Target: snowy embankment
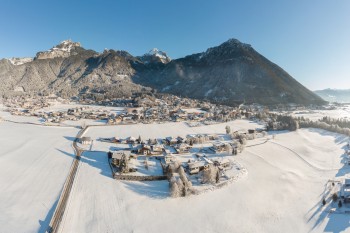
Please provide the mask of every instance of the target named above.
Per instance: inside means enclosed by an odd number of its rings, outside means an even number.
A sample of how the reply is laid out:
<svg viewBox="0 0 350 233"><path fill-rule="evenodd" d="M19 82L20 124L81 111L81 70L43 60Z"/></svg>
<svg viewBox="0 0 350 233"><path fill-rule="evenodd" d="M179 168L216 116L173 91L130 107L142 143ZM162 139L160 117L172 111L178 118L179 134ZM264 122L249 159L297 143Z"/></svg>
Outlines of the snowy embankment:
<svg viewBox="0 0 350 233"><path fill-rule="evenodd" d="M17 124L6 122L0 122L0 182L1 186L0 199L0 232L4 233L23 232L45 232L55 208L60 193L68 173L74 154L72 147L72 141L79 130L71 128L47 127L22 124Z"/></svg>
<svg viewBox="0 0 350 233"><path fill-rule="evenodd" d="M123 182L112 179L110 170L105 153L97 152L84 153L82 162L69 204L60 232L218 232L328 232L349 232L350 215L341 215L324 213L321 204L322 196L327 180L341 176L350 171L344 163L344 149L348 139L344 136L315 129L302 129L295 132L281 132L271 141L246 148L244 152L234 158L250 172L245 178L218 190L184 198L168 198L168 181L142 182ZM216 128L207 127L186 128L180 124L170 125L140 125L109 127L95 127L90 129L87 135L94 138L115 136L126 137L131 135L149 138L180 135L194 132L207 133L215 132L223 134L225 124ZM255 128L250 123L242 121L236 121L230 124L233 129L241 127ZM96 142L95 146L102 150L108 148Z"/></svg>

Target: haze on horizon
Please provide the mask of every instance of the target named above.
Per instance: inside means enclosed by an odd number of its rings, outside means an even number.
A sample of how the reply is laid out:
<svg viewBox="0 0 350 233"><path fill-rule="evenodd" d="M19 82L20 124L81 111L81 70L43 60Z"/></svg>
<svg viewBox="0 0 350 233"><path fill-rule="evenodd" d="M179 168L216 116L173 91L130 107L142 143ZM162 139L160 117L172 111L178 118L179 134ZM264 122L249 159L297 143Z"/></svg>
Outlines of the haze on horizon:
<svg viewBox="0 0 350 233"><path fill-rule="evenodd" d="M223 0L219 2L194 0L189 2L184 0L169 2L159 0L145 1L138 0L132 1L115 1L109 0L102 3L95 1L70 1L64 0L57 3L41 0L34 3L23 0L1 2L0 13L0 24L1 30L0 45L0 58L35 56L36 52L46 50L63 40L70 39L81 42L84 48L101 51L105 48L125 50L134 55L142 55L152 48L156 47L166 52L171 58L177 58L203 51L210 47L216 46L230 38L236 38L242 42L251 44L256 50L273 62L280 66L301 83L310 89L315 90L327 88L350 89L350 67L347 63L350 59L350 16L349 12L350 2L345 0L308 2L300 0L291 2L269 1L235 1Z"/></svg>

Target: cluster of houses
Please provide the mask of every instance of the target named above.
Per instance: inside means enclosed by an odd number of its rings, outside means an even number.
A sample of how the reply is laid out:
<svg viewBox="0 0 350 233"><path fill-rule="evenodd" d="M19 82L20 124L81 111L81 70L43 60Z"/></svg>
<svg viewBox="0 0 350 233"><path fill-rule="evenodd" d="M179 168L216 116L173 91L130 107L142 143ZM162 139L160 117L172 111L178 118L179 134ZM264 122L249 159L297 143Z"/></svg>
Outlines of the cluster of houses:
<svg viewBox="0 0 350 233"><path fill-rule="evenodd" d="M121 161L124 160L123 167L127 161L143 156L141 158L154 157L162 161L163 172L167 173L165 168L174 163L181 163L190 175L196 174L208 168L210 164L212 164L222 169L226 168L230 165L230 161L225 155L237 155L237 144L233 141L220 141L220 137L214 134L195 134L184 137L166 137L162 139L148 139L144 141L140 137L132 137L132 136L122 139L117 137L109 138L100 138L99 141L120 144L129 144L129 147L110 152L110 161L113 166L122 170L121 165ZM202 144L206 145L206 149L202 150L196 144ZM187 158L190 153L192 155L189 159L184 159L183 154ZM131 168L123 171L130 171Z"/></svg>
<svg viewBox="0 0 350 233"><path fill-rule="evenodd" d="M5 105L10 113L14 115L31 116L39 117L48 123L61 123L67 120L75 121L83 119L102 120L111 125L116 124L150 123L155 122L170 122L186 121L192 126L197 126L201 123L208 124L219 122L223 122L236 119L253 117L256 112L265 110L261 105L241 105L238 107L233 107L218 105L203 101L185 98L181 98L177 96L165 94L150 95L148 94L139 94L125 99L121 98L110 100L106 99L99 101L93 99L77 97L73 99L80 104L89 104L124 107L126 109L117 113L107 110L103 110L92 107L76 107L66 110L50 110L49 106L62 103L66 104L71 102L54 95L33 97L25 96L10 97L3 100ZM49 109L43 112L43 108Z"/></svg>
<svg viewBox="0 0 350 233"><path fill-rule="evenodd" d="M29 112L33 112L40 109L51 106L51 105L59 102L60 103L68 103L69 101L56 96L56 95L41 96L21 95L20 96L16 96L4 98L2 100L5 106L9 108L9 109L13 111L13 114L24 115L28 114ZM29 111L23 112L19 111L18 109L23 109Z"/></svg>

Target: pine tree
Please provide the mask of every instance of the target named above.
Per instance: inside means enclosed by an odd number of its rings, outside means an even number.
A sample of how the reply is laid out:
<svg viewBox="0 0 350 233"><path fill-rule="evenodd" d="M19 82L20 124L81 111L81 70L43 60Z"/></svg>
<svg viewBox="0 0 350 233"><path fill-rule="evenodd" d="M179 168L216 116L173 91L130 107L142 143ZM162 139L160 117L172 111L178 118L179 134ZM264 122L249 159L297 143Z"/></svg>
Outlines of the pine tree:
<svg viewBox="0 0 350 233"><path fill-rule="evenodd" d="M339 200L338 205L339 208L343 207L342 206L342 202L343 201Z"/></svg>
<svg viewBox="0 0 350 233"><path fill-rule="evenodd" d="M182 180L181 179L177 179L177 181L176 182L180 191L181 196L184 196L185 194L185 190L186 188Z"/></svg>
<svg viewBox="0 0 350 233"><path fill-rule="evenodd" d="M180 166L178 170L178 171L180 178L185 186L187 186L188 180L185 172L182 166Z"/></svg>
<svg viewBox="0 0 350 233"><path fill-rule="evenodd" d="M171 197L175 198L180 196L180 190L176 182L172 182L174 183L171 183L171 187L170 192Z"/></svg>
<svg viewBox="0 0 350 233"><path fill-rule="evenodd" d="M174 173L172 166L168 165L167 170L167 179L170 180L171 180L171 179L173 176L173 171Z"/></svg>
<svg viewBox="0 0 350 233"><path fill-rule="evenodd" d="M226 132L226 134L230 134L231 130L230 126L227 125L225 128Z"/></svg>
<svg viewBox="0 0 350 233"><path fill-rule="evenodd" d="M219 183L220 181L220 174L219 170L217 170L216 177L216 183Z"/></svg>

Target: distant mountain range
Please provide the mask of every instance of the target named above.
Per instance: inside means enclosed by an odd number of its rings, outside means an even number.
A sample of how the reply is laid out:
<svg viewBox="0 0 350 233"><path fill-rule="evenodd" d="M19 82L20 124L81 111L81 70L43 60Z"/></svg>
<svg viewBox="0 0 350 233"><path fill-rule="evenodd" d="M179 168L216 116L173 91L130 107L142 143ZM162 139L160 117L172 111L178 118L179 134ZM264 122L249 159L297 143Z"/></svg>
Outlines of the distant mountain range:
<svg viewBox="0 0 350 233"><path fill-rule="evenodd" d="M315 91L315 93L325 100L331 102L346 103L350 103L350 89L342 89L344 90L338 89L326 89L322 90L319 90Z"/></svg>
<svg viewBox="0 0 350 233"><path fill-rule="evenodd" d="M154 90L198 99L204 99L224 104L233 105L244 102L249 103L273 104L286 103L309 104L320 104L325 103L322 99L299 83L281 68L264 57L254 50L250 45L242 43L235 39L231 39L216 47L210 48L204 52L187 56L183 58L172 60L165 52L154 49L141 56L133 56L125 51L106 50L100 53L82 48L80 43L67 40L46 51L38 52L34 58L13 58L0 60L0 95L7 95L17 94L21 92L40 93L45 92L54 93L66 97L87 93L97 93L107 98L129 96L134 92L150 91Z"/></svg>

